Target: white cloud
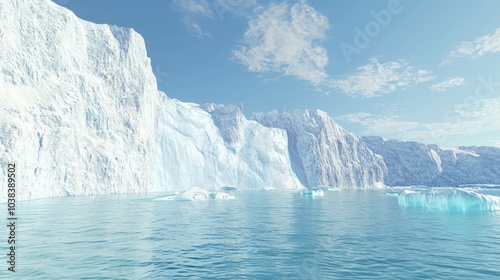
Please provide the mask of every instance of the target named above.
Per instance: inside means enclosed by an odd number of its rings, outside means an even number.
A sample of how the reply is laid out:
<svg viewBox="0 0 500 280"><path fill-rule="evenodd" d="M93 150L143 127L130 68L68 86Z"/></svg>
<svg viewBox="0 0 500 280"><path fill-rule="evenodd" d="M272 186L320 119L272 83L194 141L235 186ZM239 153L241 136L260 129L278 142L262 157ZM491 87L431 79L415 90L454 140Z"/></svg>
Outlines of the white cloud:
<svg viewBox="0 0 500 280"><path fill-rule="evenodd" d="M223 19L226 12L230 13L239 17L245 17L249 16L253 14L253 9L261 7L256 0L216 0L214 3L214 10L219 18L219 19Z"/></svg>
<svg viewBox="0 0 500 280"><path fill-rule="evenodd" d="M214 15L212 8L212 4L207 0L193 0L189 1L181 0L173 0L171 4L174 8L184 13L193 15L198 16L202 16L212 18Z"/></svg>
<svg viewBox="0 0 500 280"><path fill-rule="evenodd" d="M419 122L403 121L399 121L397 116L392 114L382 115L373 115L369 113L360 112L337 117L337 119L352 123L357 123L365 127L366 134L372 135L387 134L398 133L406 130L410 130L415 128L419 126Z"/></svg>
<svg viewBox="0 0 500 280"><path fill-rule="evenodd" d="M321 84L328 76L324 69L328 63L327 50L318 43L326 37L325 33L329 26L328 19L304 1L291 5L286 2L278 4L270 4L268 8L251 19L247 30L244 35L242 42L233 52L234 59L247 67L249 71L264 73L277 73L308 81L315 85Z"/></svg>
<svg viewBox="0 0 500 280"><path fill-rule="evenodd" d="M182 20L188 30L194 33L196 36L201 38L206 37L210 37L210 33L208 31L204 31L200 25L199 20L205 18L223 20L226 12L230 13L237 16L245 16L249 14L251 10L258 6L258 3L254 0L218 0L214 1L204 0L172 0L171 7L182 14Z"/></svg>
<svg viewBox="0 0 500 280"><path fill-rule="evenodd" d="M352 123L357 123L364 127L365 132L364 134L385 136L390 135L401 139L418 141L430 143L446 144L456 136L474 135L478 135L483 133L500 132L500 97L485 99L475 99L474 102L459 104L455 105L451 110L443 112L443 120L438 122L430 123L426 123L410 121L403 121L400 116L389 113L385 115L375 115L368 113L355 113L337 117L337 119Z"/></svg>
<svg viewBox="0 0 500 280"><path fill-rule="evenodd" d="M446 116L446 120L442 123L432 124L428 127L432 129L438 129L445 130L450 135L458 135L484 133L489 132L500 131L500 97L494 97L496 98L482 99L471 99L471 101L466 103L455 105L451 113Z"/></svg>
<svg viewBox="0 0 500 280"><path fill-rule="evenodd" d="M384 63L380 63L376 58L370 58L369 64L359 67L356 72L343 79L333 80L330 83L331 86L340 90L346 94L355 97L360 97L367 98L374 97L393 92L398 89L407 88L419 83L426 82L435 79L429 71L423 70L416 70L405 60L392 61Z"/></svg>
<svg viewBox="0 0 500 280"><path fill-rule="evenodd" d="M465 79L460 77L450 77L441 82L438 83L430 86L429 89L430 89L434 91L442 92L449 88L455 87L457 86L464 85L465 83Z"/></svg>
<svg viewBox="0 0 500 280"><path fill-rule="evenodd" d="M182 20L188 30L192 32L196 36L200 38L206 37L210 37L210 33L202 29L199 24L198 21L199 18L213 18L215 14L213 11L212 6L208 0L197 0L189 1L177 0L173 0L171 4L172 8L178 11L182 14Z"/></svg>
<svg viewBox="0 0 500 280"><path fill-rule="evenodd" d="M477 57L482 56L488 53L493 53L500 52L500 28L498 28L495 33L482 36L476 38L471 42L463 42L458 45L454 50L452 50L449 56L445 61L445 63L449 62L454 59L462 57L468 57L473 58Z"/></svg>
<svg viewBox="0 0 500 280"><path fill-rule="evenodd" d="M200 38L209 37L211 37L211 35L208 31L204 31L200 26L198 22L188 17L186 17L182 19L187 29L191 31L194 35Z"/></svg>
<svg viewBox="0 0 500 280"><path fill-rule="evenodd" d="M491 144L489 145L495 146L500 148L500 139L495 139L497 140L490 140L487 142Z"/></svg>

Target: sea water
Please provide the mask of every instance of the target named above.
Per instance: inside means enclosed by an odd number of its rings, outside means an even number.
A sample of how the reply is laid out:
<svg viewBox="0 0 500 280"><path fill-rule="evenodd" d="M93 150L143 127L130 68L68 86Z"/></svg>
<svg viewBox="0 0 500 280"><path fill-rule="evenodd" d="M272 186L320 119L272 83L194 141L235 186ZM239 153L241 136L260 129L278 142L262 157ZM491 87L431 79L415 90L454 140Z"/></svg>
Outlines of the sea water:
<svg viewBox="0 0 500 280"><path fill-rule="evenodd" d="M355 190L342 190L334 192L326 191L322 197L310 197L291 192L235 192L233 200L185 201L155 199L165 194L92 196L57 198L22 202L18 204L16 273L7 271L7 241L3 242L0 247L5 254L0 278L5 279L500 279L500 211L447 211L401 206L398 202L397 191ZM5 227L3 235L8 236Z"/></svg>

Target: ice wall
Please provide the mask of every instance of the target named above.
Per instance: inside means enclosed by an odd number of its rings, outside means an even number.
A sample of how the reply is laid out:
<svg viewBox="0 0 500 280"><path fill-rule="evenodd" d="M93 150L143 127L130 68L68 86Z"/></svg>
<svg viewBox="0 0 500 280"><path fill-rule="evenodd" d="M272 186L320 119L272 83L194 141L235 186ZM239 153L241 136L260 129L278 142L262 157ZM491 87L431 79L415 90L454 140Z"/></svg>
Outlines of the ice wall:
<svg viewBox="0 0 500 280"><path fill-rule="evenodd" d="M461 147L450 149L441 148L435 145L430 145L409 141L385 140L379 137L363 137L362 139L372 151L383 156L384 161L388 169L388 173L385 179L385 183L392 186L401 185L455 186L469 184L500 184L500 149L493 147Z"/></svg>
<svg viewBox="0 0 500 280"><path fill-rule="evenodd" d="M371 152L361 139L338 125L324 112L319 110L295 110L290 112L276 111L265 113L255 113L252 118L265 126L284 129L288 135L288 147L292 161L292 165L301 182L310 188L325 186L344 188L357 188L382 187L386 170L382 157Z"/></svg>

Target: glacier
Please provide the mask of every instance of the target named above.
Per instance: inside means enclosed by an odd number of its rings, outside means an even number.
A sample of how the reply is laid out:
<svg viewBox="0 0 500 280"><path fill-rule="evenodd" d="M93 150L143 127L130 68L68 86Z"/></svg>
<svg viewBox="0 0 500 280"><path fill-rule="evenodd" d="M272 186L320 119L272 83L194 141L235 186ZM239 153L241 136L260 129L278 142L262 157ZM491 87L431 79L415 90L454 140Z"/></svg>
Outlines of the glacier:
<svg viewBox="0 0 500 280"><path fill-rule="evenodd" d="M254 113L251 118L269 127L285 129L288 135L288 146L293 168L302 183L310 188L326 187L349 188L380 187L384 186L384 177L387 171L386 167L381 156L373 153L359 137L345 130L324 112L320 110L297 109L289 112L277 111L266 113Z"/></svg>
<svg viewBox="0 0 500 280"><path fill-rule="evenodd" d="M475 184L500 184L500 148L492 147L472 147L442 148L433 144L426 144L410 141L385 140L380 137L372 136L367 136L362 139L372 151L382 156L388 172L385 178L385 184L392 186L427 185L428 186L455 186Z"/></svg>
<svg viewBox="0 0 500 280"><path fill-rule="evenodd" d="M272 186L282 189L299 189L304 188L291 168L287 145L287 136L284 131L276 129L270 129L253 121L249 121L244 117L241 107L233 105L226 106L210 104L201 105L190 103L186 103L166 98L159 114L160 118L158 123L155 171L155 185L164 186L163 190L169 191L199 186L210 189L217 189L229 185L242 189L261 189Z"/></svg>
<svg viewBox="0 0 500 280"><path fill-rule="evenodd" d="M418 143L392 142L377 138L361 138L343 129L323 111L305 109L283 112L254 113L250 119L245 118L242 105L196 104L172 99L158 89L143 37L132 29L88 22L80 19L70 11L48 0L3 0L0 4L0 177L6 179L7 165L14 162L17 167L17 198L22 200L61 196L148 192L178 192L198 187L216 192L228 186L240 190L285 190L359 188L381 187L386 185L413 185L484 184L499 183L500 165L500 149L488 147L462 147L452 150ZM7 184L0 184L1 202L6 200Z"/></svg>
<svg viewBox="0 0 500 280"><path fill-rule="evenodd" d="M0 178L6 178L7 163L17 163L18 199L35 199L43 197L120 193L182 190L201 186L214 189L229 185L244 189L272 187L291 189L304 189L291 168L288 153L286 132L265 127L253 121L246 120L243 115L232 107L218 107L208 111L195 104L181 102L170 98L158 90L143 38L132 29L93 23L79 19L70 11L48 0L9 0L0 2L0 27L1 32L0 56ZM237 123L239 138L232 142L221 136L225 132L214 123L215 114L231 116ZM5 202L6 184L1 184L0 191Z"/></svg>
<svg viewBox="0 0 500 280"><path fill-rule="evenodd" d="M422 190L404 190L398 197L399 205L403 207L416 208L423 208L432 210L465 212L472 211L496 211L500 210L500 197L491 195L478 193L470 190L453 188L436 188L438 189Z"/></svg>
<svg viewBox="0 0 500 280"><path fill-rule="evenodd" d="M70 11L48 0L7 0L0 3L0 132L0 178L6 178L7 163L17 163L17 193L20 200L60 196L163 191L168 192L186 190L197 186L216 191L228 185L240 190L251 189L281 189L298 190L326 185L337 187L373 187L383 183L384 166L376 155L370 152L358 138L335 125L324 122L327 140L319 145L339 145L334 152L329 152L326 146L314 151L315 157L303 158L305 151L301 150L301 156L295 155L299 150L289 147L290 143L313 140L298 136L292 131L262 124L244 117L242 105L194 104L172 99L158 89L146 50L144 39L132 29L88 22L78 18ZM6 184L1 184L1 201L5 201ZM315 159L321 164L315 166Z"/></svg>

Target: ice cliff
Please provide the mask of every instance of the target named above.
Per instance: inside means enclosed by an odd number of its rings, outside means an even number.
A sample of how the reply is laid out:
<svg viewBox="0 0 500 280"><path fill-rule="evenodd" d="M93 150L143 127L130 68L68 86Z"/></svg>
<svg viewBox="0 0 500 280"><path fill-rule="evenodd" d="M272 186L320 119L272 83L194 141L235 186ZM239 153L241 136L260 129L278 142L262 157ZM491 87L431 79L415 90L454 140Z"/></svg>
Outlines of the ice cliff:
<svg viewBox="0 0 500 280"><path fill-rule="evenodd" d="M372 151L383 156L384 161L388 169L388 173L385 179L385 183L390 186L407 185L448 186L454 186L470 184L500 184L500 149L493 147L461 147L450 149L441 148L436 145L431 145L408 141L386 140L379 137L362 137L362 139Z"/></svg>
<svg viewBox="0 0 500 280"><path fill-rule="evenodd" d="M382 187L386 170L382 157L373 153L360 138L345 130L334 122L325 112L318 110L295 110L290 112L276 111L265 113L255 113L252 118L268 127L280 128L286 130L288 135L288 148L292 162L292 166L299 179L303 184L312 188L324 186L343 188L370 187Z"/></svg>
<svg viewBox="0 0 500 280"><path fill-rule="evenodd" d="M240 107L232 105L225 106L209 104L202 106L164 98L164 102L160 110L157 134L156 164L155 181L156 185L164 186L162 190L186 189L195 186L200 186L210 189L215 189L228 185L237 187L241 189L262 189L266 187L273 187L281 189L295 189L303 187L292 170L288 154L286 133L278 129L270 129L252 121L248 121L243 115Z"/></svg>
<svg viewBox="0 0 500 280"><path fill-rule="evenodd" d="M47 0L5 0L0 2L0 178L4 181L7 163L16 163L18 196L21 200L55 196L144 191L153 190L152 183L156 133L161 98L157 93L155 77L152 73L143 38L133 30L91 23L78 19L73 13ZM6 193L6 184L2 183L0 188L4 200Z"/></svg>

